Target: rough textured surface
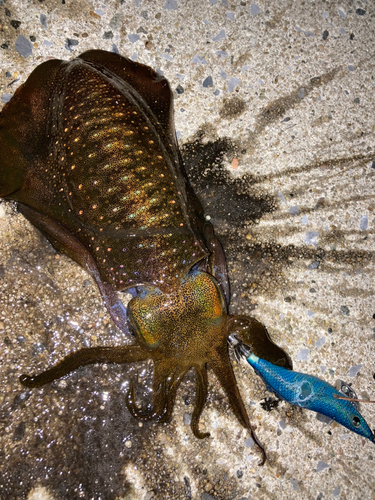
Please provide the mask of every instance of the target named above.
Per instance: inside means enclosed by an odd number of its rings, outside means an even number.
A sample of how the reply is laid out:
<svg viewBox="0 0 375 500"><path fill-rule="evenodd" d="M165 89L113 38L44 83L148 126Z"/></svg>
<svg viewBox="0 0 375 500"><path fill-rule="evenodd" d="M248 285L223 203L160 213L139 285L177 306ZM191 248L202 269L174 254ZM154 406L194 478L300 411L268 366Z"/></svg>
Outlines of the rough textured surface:
<svg viewBox="0 0 375 500"><path fill-rule="evenodd" d="M163 72L175 90L176 127L187 169L226 250L233 293L232 311L251 314L265 323L276 341L287 348L298 370L324 377L330 384L339 378L351 383L359 396L374 396L374 208L375 169L374 102L374 7L370 2L262 3L222 0L195 1L71 2L20 2L0 1L0 101L5 102L36 65L49 58L71 58L92 47L118 51ZM131 377L143 382L144 392L138 394L140 401L150 400L152 365L141 364L128 370L113 366L90 366L51 386L28 392L19 387L18 376L26 371L44 368L79 346L121 344L121 336L106 315L93 281L68 258L56 255L46 241L9 203L0 203L0 359L1 363L0 450L0 498L60 499L97 498L175 499L316 498L374 499L375 446L339 426L318 421L315 414L283 404L258 404L268 393L243 364L235 368L241 392L271 460L262 468L257 467L258 455L231 412L216 380L211 376L210 400L203 417L212 437L204 441L195 440L188 425L193 405L193 380L188 378L180 391L171 425L145 424L141 427L128 413L123 400ZM370 425L375 421L374 407L362 405L362 413Z"/></svg>

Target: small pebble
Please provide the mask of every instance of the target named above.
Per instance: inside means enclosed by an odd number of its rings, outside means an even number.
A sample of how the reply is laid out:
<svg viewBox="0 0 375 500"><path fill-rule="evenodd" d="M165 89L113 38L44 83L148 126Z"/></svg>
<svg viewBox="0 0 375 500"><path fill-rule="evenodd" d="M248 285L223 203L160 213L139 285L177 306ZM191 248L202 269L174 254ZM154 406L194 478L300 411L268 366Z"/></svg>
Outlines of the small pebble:
<svg viewBox="0 0 375 500"><path fill-rule="evenodd" d="M13 28L18 29L21 24L21 21L15 20L11 20L10 23Z"/></svg>
<svg viewBox="0 0 375 500"><path fill-rule="evenodd" d="M319 233L315 231L310 231L306 233L304 242L307 244L309 244L313 245L317 247L318 246L317 239L319 237Z"/></svg>
<svg viewBox="0 0 375 500"><path fill-rule="evenodd" d="M333 422L333 420L329 417L320 413L317 413L316 415L316 419L321 422L327 424L329 424Z"/></svg>
<svg viewBox="0 0 375 500"><path fill-rule="evenodd" d="M250 11L251 15L256 16L260 13L260 9L258 5L256 4L251 4L250 7Z"/></svg>
<svg viewBox="0 0 375 500"><path fill-rule="evenodd" d="M279 421L279 425L282 430L285 430L286 428L286 424L284 420L280 420L282 421Z"/></svg>
<svg viewBox="0 0 375 500"><path fill-rule="evenodd" d="M13 94L5 93L1 95L1 101L4 103L6 103L10 101L13 96Z"/></svg>
<svg viewBox="0 0 375 500"><path fill-rule="evenodd" d="M368 219L367 215L363 215L365 216L361 216L360 223L360 229L361 231L365 231L368 227Z"/></svg>
<svg viewBox="0 0 375 500"><path fill-rule="evenodd" d="M190 413L186 412L184 412L183 417L183 421L184 425L189 425L191 424L191 420L192 416Z"/></svg>
<svg viewBox="0 0 375 500"><path fill-rule="evenodd" d="M344 305L340 307L340 309L343 315L349 315L350 313L350 312L349 308L345 305Z"/></svg>
<svg viewBox="0 0 375 500"><path fill-rule="evenodd" d="M128 38L131 43L136 43L139 39L140 41L140 36L137 34L130 34L129 33Z"/></svg>
<svg viewBox="0 0 375 500"><path fill-rule="evenodd" d="M289 213L294 216L300 214L300 210L298 206L293 206L289 208Z"/></svg>
<svg viewBox="0 0 375 500"><path fill-rule="evenodd" d="M299 361L303 361L307 360L310 352L310 349L306 348L302 348L297 355L296 360Z"/></svg>
<svg viewBox="0 0 375 500"><path fill-rule="evenodd" d="M223 29L213 38L213 42L214 41L216 42L226 38L226 33L224 29Z"/></svg>
<svg viewBox="0 0 375 500"><path fill-rule="evenodd" d="M169 10L176 10L178 9L178 5L176 0L167 0L165 6L164 4L164 9Z"/></svg>
<svg viewBox="0 0 375 500"><path fill-rule="evenodd" d="M354 377L358 374L362 367L362 364L358 364L360 365L352 366L349 371L349 375L350 377Z"/></svg>
<svg viewBox="0 0 375 500"><path fill-rule="evenodd" d="M254 440L250 437L245 440L244 445L245 447L249 447L249 448L253 447L255 443L254 444Z"/></svg>
<svg viewBox="0 0 375 500"><path fill-rule="evenodd" d="M18 424L13 435L13 440L15 441L19 441L23 439L25 433L26 427L26 426L25 422L20 422L22 423Z"/></svg>
<svg viewBox="0 0 375 500"><path fill-rule="evenodd" d="M228 83L228 90L229 92L233 92L235 88L238 84L239 83L239 79L235 77L231 77Z"/></svg>
<svg viewBox="0 0 375 500"><path fill-rule="evenodd" d="M45 14L41 14L40 17L40 21L44 29L47 29L48 28L47 23L47 18Z"/></svg>
<svg viewBox="0 0 375 500"><path fill-rule="evenodd" d="M291 481L293 488L294 491L298 491L299 489L298 481L294 478L292 478Z"/></svg>
<svg viewBox="0 0 375 500"><path fill-rule="evenodd" d="M45 344L41 343L35 343L32 347L33 353L34 355L42 353L46 348Z"/></svg>
<svg viewBox="0 0 375 500"><path fill-rule="evenodd" d="M335 497L339 495L340 495L340 488L337 486L336 485L332 492L332 495ZM359 8L358 10L360 10Z"/></svg>
<svg viewBox="0 0 375 500"><path fill-rule="evenodd" d="M331 467L328 464L323 461L319 461L317 465L317 472L319 472L325 469Z"/></svg>
<svg viewBox="0 0 375 500"><path fill-rule="evenodd" d="M67 38L65 44L65 48L71 52L72 52L72 47L77 46L79 43L79 41L75 39L73 39Z"/></svg>
<svg viewBox="0 0 375 500"><path fill-rule="evenodd" d="M284 195L280 192L278 192L277 195L283 203L287 203L286 202Z"/></svg>
<svg viewBox="0 0 375 500"><path fill-rule="evenodd" d="M196 64L207 64L207 62L204 58L197 55L194 55L192 59L192 62Z"/></svg>
<svg viewBox="0 0 375 500"><path fill-rule="evenodd" d="M128 439L125 443L125 447L129 449L132 447L132 442L129 440Z"/></svg>
<svg viewBox="0 0 375 500"><path fill-rule="evenodd" d="M324 336L322 337L317 341L315 345L316 345L317 349L318 348L322 347L325 343L326 340Z"/></svg>
<svg viewBox="0 0 375 500"><path fill-rule="evenodd" d="M235 170L237 170L239 165L239 162L237 158L233 158L233 159L231 163L231 168Z"/></svg>
<svg viewBox="0 0 375 500"><path fill-rule="evenodd" d="M17 52L22 56L26 58L32 54L32 45L30 41L24 36L23 35L19 35L15 43L15 47Z"/></svg>
<svg viewBox="0 0 375 500"><path fill-rule="evenodd" d="M212 76L208 76L203 82L203 87L207 88L209 87L213 87L213 81Z"/></svg>

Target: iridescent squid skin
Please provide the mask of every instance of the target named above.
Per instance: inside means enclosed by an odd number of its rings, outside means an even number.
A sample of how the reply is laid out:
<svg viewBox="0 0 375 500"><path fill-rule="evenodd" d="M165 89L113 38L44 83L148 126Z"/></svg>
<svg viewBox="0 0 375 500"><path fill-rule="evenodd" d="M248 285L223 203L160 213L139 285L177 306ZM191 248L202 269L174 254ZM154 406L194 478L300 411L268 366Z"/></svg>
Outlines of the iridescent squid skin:
<svg viewBox="0 0 375 500"><path fill-rule="evenodd" d="M112 319L133 344L117 347L97 347L77 350L51 368L37 375L21 375L20 380L26 387L38 387L64 376L81 366L96 363L127 363L152 359L154 366L152 411L145 411L135 405L133 384L127 396L127 406L135 418L165 421L170 419L178 387L187 371L193 367L197 374L196 397L191 426L196 437L203 438L209 434L199 431L198 422L208 395L207 370L208 364L218 379L238 420L251 434L265 456L265 452L254 433L238 389L229 358L227 340L230 334L238 334L258 356L291 368L289 356L271 341L264 326L253 318L228 315L230 296L224 253L211 225L205 221L202 207L190 185L184 169L175 136L172 93L167 80L148 67L113 53L95 50L84 53L72 61L50 60L37 67L0 113L0 197L18 202L19 211L43 233L58 251L64 252L89 272L97 284L106 307ZM126 309L118 295L123 290L131 291L133 297Z"/></svg>

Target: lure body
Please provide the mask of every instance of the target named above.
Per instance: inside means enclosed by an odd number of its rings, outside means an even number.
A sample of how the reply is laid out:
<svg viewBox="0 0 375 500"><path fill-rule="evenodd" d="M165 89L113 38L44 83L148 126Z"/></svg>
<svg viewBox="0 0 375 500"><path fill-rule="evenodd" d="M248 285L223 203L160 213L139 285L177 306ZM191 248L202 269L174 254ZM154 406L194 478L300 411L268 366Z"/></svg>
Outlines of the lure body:
<svg viewBox="0 0 375 500"><path fill-rule="evenodd" d="M335 398L343 395L331 385L317 377L310 375L286 369L259 358L251 353L246 359L256 372L263 380L268 390L276 394L279 398L283 399L289 403L295 405L320 413L339 423L351 431L369 439L370 441L375 442L374 434L357 409L356 405L351 401Z"/></svg>
<svg viewBox="0 0 375 500"><path fill-rule="evenodd" d="M207 398L207 363L213 370L228 398L232 409L241 424L249 431L265 454L253 431L236 383L228 353L227 339L231 333L237 334L262 357L292 367L288 355L271 341L264 326L253 318L228 316L230 294L224 253L211 225L205 221L202 207L189 182L181 160L173 124L173 95L167 80L148 67L115 54L98 50L87 52L71 61L50 60L37 67L0 113L0 197L18 202L19 211L47 236L56 249L65 253L88 271L96 282L106 306L115 324L133 341L132 345L79 349L46 371L35 375L21 375L20 382L29 387L38 387L57 379L82 366L98 362L123 363L153 359L154 366L152 410L141 410L136 406L133 385L127 396L128 409L136 418L170 420L178 387L187 371L193 367L197 374L197 394L191 425L194 434L200 438L208 436L198 430L199 418ZM118 292L128 289L133 297L127 307L123 305Z"/></svg>

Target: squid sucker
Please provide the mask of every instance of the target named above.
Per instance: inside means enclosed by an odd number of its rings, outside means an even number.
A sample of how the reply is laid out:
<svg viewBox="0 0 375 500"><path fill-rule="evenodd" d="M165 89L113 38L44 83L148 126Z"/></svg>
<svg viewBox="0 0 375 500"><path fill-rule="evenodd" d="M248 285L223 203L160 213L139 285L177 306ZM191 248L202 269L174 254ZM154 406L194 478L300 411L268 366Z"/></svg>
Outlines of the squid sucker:
<svg viewBox="0 0 375 500"><path fill-rule="evenodd" d="M228 335L237 335L261 358L288 368L292 368L289 356L270 339L265 327L254 318L229 315L230 291L224 253L211 225L205 221L203 209L188 180L177 144L173 119L173 95L168 81L149 67L116 54L99 50L91 50L70 61L48 60L36 68L0 112L0 197L17 202L19 211L44 234L55 248L71 257L91 275L97 284L104 303L114 323L132 343L123 346L84 348L70 354L56 365L37 375L23 375L19 378L24 386L36 388L62 377L82 366L95 363L129 363L152 359L154 368L152 410L136 407L133 383L126 397L128 409L135 418L168 421L171 417L178 388L187 371L193 368L196 373L196 399L191 421L192 431L198 439L210 435L199 430L199 419L206 401L208 389L207 372L208 365L219 381L240 424L248 430L261 451L264 463L265 452L254 432L238 389L228 353ZM121 302L118 292L129 291L133 296L126 308Z"/></svg>

